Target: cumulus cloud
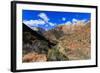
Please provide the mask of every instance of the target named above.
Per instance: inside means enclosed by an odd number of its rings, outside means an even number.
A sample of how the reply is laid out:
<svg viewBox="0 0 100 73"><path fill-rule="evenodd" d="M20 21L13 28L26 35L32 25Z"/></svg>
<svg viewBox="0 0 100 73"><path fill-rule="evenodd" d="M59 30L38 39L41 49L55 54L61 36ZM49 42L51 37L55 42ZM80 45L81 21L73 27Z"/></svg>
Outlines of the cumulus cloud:
<svg viewBox="0 0 100 73"><path fill-rule="evenodd" d="M84 19L83 20L79 20L84 23L85 22L88 20Z"/></svg>
<svg viewBox="0 0 100 73"><path fill-rule="evenodd" d="M44 13L40 13L38 16L44 20L46 22L50 21L49 20L48 16Z"/></svg>
<svg viewBox="0 0 100 73"><path fill-rule="evenodd" d="M51 26L54 26L55 24L56 23L49 22L47 23Z"/></svg>
<svg viewBox="0 0 100 73"><path fill-rule="evenodd" d="M42 25L46 24L45 23L43 20L39 19L37 20L24 20L23 23L29 26L37 26L41 24Z"/></svg>
<svg viewBox="0 0 100 73"><path fill-rule="evenodd" d="M71 21L68 21L64 24L68 25L72 24Z"/></svg>
<svg viewBox="0 0 100 73"><path fill-rule="evenodd" d="M64 17L61 19L64 21L67 19Z"/></svg>
<svg viewBox="0 0 100 73"><path fill-rule="evenodd" d="M51 25L49 26L54 26L55 24L49 21L50 19L48 17L45 13L40 13L38 16L45 21L48 25L48 26ZM46 26L47 26L47 25L46 24Z"/></svg>
<svg viewBox="0 0 100 73"><path fill-rule="evenodd" d="M80 20L73 18L72 21L74 23L79 22L83 22L83 23L87 21L86 19L82 19Z"/></svg>
<svg viewBox="0 0 100 73"><path fill-rule="evenodd" d="M72 20L73 23L76 23L78 20L74 18Z"/></svg>

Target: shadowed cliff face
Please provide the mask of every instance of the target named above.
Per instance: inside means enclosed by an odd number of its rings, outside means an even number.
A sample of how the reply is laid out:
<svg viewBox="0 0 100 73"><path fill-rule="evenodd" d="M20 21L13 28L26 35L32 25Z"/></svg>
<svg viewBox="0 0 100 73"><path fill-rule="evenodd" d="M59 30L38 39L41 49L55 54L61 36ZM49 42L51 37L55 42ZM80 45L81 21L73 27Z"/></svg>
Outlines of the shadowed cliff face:
<svg viewBox="0 0 100 73"><path fill-rule="evenodd" d="M46 54L49 47L50 47L55 44L52 43L48 41L50 40L48 40L37 32L31 29L27 26L24 24L23 25L23 49L25 52L23 53L26 53L34 51L38 53L45 53Z"/></svg>
<svg viewBox="0 0 100 73"><path fill-rule="evenodd" d="M90 34L91 36L90 30L91 32L90 27L91 27L90 24L92 23L88 22L87 24L83 25L83 22L81 25L80 23L75 25L69 26L71 25L62 25L54 28L50 30L41 32L44 29L38 28L36 28L36 30L30 28L24 24L23 25L23 54L22 52L23 56L23 62L33 62L54 61L64 61L75 60L79 60L90 59L91 57L91 46L90 48L91 42L91 38Z"/></svg>

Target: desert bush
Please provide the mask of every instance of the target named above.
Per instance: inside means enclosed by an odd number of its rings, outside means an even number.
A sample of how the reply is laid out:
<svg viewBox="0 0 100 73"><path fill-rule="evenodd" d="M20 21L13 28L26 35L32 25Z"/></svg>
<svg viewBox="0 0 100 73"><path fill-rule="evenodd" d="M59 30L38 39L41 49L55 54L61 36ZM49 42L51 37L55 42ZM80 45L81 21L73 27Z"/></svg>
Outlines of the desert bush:
<svg viewBox="0 0 100 73"><path fill-rule="evenodd" d="M47 54L48 50L48 43L42 40L35 40L31 42L33 43L32 44L28 43L24 43L23 46L23 50L25 50L28 54L28 52L32 52L32 51L43 54Z"/></svg>
<svg viewBox="0 0 100 73"><path fill-rule="evenodd" d="M47 57L48 61L60 61L69 60L68 57L67 57L60 52L59 51L58 49L54 48L53 49L49 49Z"/></svg>

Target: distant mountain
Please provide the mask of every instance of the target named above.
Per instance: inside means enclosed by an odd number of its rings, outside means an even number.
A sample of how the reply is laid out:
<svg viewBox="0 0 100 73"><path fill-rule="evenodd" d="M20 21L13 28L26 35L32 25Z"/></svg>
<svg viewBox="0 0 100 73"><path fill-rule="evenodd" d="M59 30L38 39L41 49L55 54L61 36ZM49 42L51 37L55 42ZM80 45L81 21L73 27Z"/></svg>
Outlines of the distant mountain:
<svg viewBox="0 0 100 73"><path fill-rule="evenodd" d="M78 30L82 28L86 25L86 26L91 24L90 21L88 21L86 22L81 20L74 23L72 23L61 25L60 25L54 29L58 30L56 31L61 31L65 34L69 34L75 31L76 30Z"/></svg>
<svg viewBox="0 0 100 73"><path fill-rule="evenodd" d="M42 28L38 27L31 27L31 29L37 32L42 35L46 30Z"/></svg>
<svg viewBox="0 0 100 73"><path fill-rule="evenodd" d="M53 41L57 42L59 38L63 37L65 35L69 35L77 31L78 33L80 30L84 30L86 28L84 27L90 26L90 21L86 22L81 21L77 21L76 24L70 24L60 25L50 30L44 32L43 35L44 37L45 35L45 39L46 38L52 42L55 42Z"/></svg>
<svg viewBox="0 0 100 73"><path fill-rule="evenodd" d="M54 29L49 30L43 33L43 37L44 35L45 37L46 38L52 42L54 42L56 44L57 43L59 38L62 36L63 36L63 32L61 31L59 31L54 28Z"/></svg>

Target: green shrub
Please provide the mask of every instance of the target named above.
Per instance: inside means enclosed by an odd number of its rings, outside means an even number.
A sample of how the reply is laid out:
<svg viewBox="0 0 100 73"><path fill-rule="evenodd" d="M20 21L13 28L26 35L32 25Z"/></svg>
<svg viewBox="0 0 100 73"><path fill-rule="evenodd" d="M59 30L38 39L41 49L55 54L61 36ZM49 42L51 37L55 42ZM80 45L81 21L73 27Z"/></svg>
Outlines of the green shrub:
<svg viewBox="0 0 100 73"><path fill-rule="evenodd" d="M60 52L59 51L58 49L54 48L52 50L51 48L48 52L48 56L47 54L48 61L60 61L69 60L68 57L67 57Z"/></svg>

